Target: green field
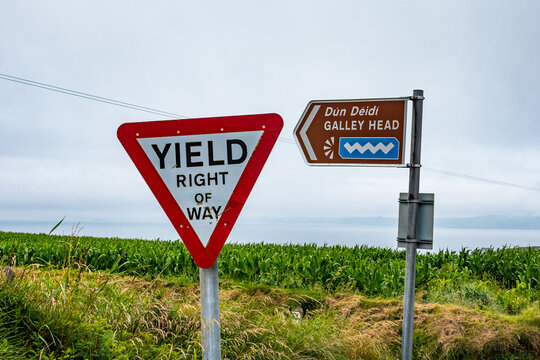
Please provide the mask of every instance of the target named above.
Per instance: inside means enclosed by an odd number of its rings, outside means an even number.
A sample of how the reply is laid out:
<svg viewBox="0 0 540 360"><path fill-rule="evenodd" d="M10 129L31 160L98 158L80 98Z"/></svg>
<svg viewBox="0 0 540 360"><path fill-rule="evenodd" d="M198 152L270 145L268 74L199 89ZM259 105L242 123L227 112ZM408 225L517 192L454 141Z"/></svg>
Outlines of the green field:
<svg viewBox="0 0 540 360"><path fill-rule="evenodd" d="M198 287L198 269L182 242L151 241L0 232L0 257L4 265L14 269L14 281L2 281L0 292L0 359L40 358L45 359L184 359L200 358L200 333ZM404 276L404 252L380 248L303 245L225 245L219 257L220 291L224 359L396 359L400 352L401 311ZM538 287L540 252L533 249L505 249L499 250L447 252L419 254L417 261L417 302L415 325L415 358L436 359L496 358L505 359L534 359L540 357L540 292ZM298 310L306 315L300 320L292 314Z"/></svg>

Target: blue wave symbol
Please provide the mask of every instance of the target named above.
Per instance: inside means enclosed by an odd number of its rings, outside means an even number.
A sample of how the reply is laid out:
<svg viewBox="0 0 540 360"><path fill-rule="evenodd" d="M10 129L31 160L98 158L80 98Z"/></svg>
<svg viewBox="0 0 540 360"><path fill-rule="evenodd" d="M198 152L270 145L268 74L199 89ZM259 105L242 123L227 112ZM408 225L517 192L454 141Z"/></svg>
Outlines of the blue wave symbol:
<svg viewBox="0 0 540 360"><path fill-rule="evenodd" d="M395 138L359 138L339 138L339 155L344 159L380 159L397 160L399 157L399 152L400 146L399 141Z"/></svg>

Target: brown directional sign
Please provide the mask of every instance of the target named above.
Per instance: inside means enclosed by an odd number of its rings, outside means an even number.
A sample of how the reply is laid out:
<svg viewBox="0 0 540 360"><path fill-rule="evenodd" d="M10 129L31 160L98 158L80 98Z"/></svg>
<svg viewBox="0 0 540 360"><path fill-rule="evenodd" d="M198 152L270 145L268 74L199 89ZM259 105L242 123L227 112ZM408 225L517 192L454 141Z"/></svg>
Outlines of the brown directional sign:
<svg viewBox="0 0 540 360"><path fill-rule="evenodd" d="M407 111L406 107L409 98L389 98L387 99L338 100L310 101L307 106L294 131L294 135L303 156L308 165L376 166L399 166L404 164L405 140Z"/></svg>

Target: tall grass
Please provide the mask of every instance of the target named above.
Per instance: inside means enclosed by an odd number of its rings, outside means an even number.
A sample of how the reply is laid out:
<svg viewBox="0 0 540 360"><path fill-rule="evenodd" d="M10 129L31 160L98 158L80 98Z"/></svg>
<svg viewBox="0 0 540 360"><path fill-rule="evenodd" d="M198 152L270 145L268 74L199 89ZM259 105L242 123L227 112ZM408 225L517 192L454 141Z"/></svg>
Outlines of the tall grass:
<svg viewBox="0 0 540 360"><path fill-rule="evenodd" d="M7 282L0 279L0 359L14 360L25 359L57 360L110 359L124 360L139 359L201 359L199 294L197 285L177 286L159 278L150 281L103 272L94 272L69 268L57 270L16 267L14 281ZM271 289L263 286L244 286L232 282L223 284L220 294L222 349L223 359L336 359L395 359L399 357L402 301L395 299L374 299L348 293L329 294L321 291ZM415 358L437 359L496 358L534 359L540 357L539 309L520 316L505 316L453 305L424 304L418 303L415 319ZM301 308L305 315L301 320L294 317L292 309ZM525 322L521 317L533 318L536 323Z"/></svg>
<svg viewBox="0 0 540 360"><path fill-rule="evenodd" d="M113 274L84 272L68 268L61 270L50 270L44 271L29 269L19 272L13 281L0 281L0 359L30 358L51 360L84 359L160 359L197 358L200 354L200 347L197 343L199 331L198 312L181 306L172 307L171 300L161 298L152 283L145 283L142 289L139 283L128 278L119 278Z"/></svg>

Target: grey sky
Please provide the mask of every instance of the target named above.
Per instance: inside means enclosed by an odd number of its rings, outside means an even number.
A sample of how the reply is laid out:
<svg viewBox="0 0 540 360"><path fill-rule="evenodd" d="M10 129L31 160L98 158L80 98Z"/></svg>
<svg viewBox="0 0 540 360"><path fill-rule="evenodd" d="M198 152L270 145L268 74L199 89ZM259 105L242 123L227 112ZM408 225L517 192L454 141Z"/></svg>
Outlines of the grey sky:
<svg viewBox="0 0 540 360"><path fill-rule="evenodd" d="M270 2L104 1L5 1L0 4L0 72L16 76L193 117L278 112L285 120L282 138L292 139L293 129L309 100L409 96L416 87L425 90L422 164L427 167L540 188L540 122L537 115L540 90L540 26L538 22L540 6L537 1L407 1L274 1ZM157 120L165 118L0 80L0 184L0 220L56 220L66 215L73 221L109 220L114 221L163 221L165 216L116 138L116 129L123 122ZM296 145L279 140L243 211L241 217L294 216L397 216L397 193L407 190L408 171L403 169L357 168L311 168L304 164ZM436 193L436 216L517 215L540 215L540 192L483 183L422 171L420 191Z"/></svg>

